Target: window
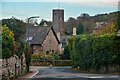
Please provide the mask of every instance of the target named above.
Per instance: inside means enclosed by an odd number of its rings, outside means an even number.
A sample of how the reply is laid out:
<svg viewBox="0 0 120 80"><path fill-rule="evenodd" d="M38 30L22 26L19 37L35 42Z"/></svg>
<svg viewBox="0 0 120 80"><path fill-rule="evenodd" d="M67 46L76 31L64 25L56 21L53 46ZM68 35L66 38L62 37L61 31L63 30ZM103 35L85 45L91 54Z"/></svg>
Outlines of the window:
<svg viewBox="0 0 120 80"><path fill-rule="evenodd" d="M49 53L49 51L46 51L46 55L50 54Z"/></svg>
<svg viewBox="0 0 120 80"><path fill-rule="evenodd" d="M54 53L54 50L52 50L52 53Z"/></svg>

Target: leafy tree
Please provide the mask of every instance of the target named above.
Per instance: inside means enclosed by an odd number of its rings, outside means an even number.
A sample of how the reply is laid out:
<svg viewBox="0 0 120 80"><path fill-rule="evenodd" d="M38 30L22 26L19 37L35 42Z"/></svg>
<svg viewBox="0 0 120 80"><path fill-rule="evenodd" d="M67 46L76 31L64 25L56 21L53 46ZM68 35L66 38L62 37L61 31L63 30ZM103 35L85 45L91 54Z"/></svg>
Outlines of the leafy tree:
<svg viewBox="0 0 120 80"><path fill-rule="evenodd" d="M42 27L44 23L45 21L47 25L48 26L52 26L52 22L50 21L49 21L42 19L40 22L39 26Z"/></svg>
<svg viewBox="0 0 120 80"><path fill-rule="evenodd" d="M2 57L3 59L8 58L9 58L14 54L10 54L13 53L15 44L14 37L14 35L11 30L7 27L5 26L7 25L5 25L1 27L2 33Z"/></svg>
<svg viewBox="0 0 120 80"><path fill-rule="evenodd" d="M80 23L77 28L77 29L76 33L79 34L83 34L84 32L84 25L83 27L82 23Z"/></svg>
<svg viewBox="0 0 120 80"><path fill-rule="evenodd" d="M120 29L120 12L119 10L118 15L117 21L118 29Z"/></svg>
<svg viewBox="0 0 120 80"><path fill-rule="evenodd" d="M8 27L9 27L10 30L13 31L13 32L15 35L14 34L15 40L19 40L22 39L24 34L25 34L26 30L27 24L21 20L13 18L14 19L10 18L12 19L3 19L2 22L2 26L5 25Z"/></svg>
<svg viewBox="0 0 120 80"><path fill-rule="evenodd" d="M2 26L1 30L2 28L2 47L3 49L8 48L9 48L12 53L13 53L15 45L15 41L13 32L7 27L6 26L5 24L4 26Z"/></svg>
<svg viewBox="0 0 120 80"><path fill-rule="evenodd" d="M64 32L70 35L72 35L73 31L73 27L76 27L76 19L72 17L71 17L67 20L68 21L64 23Z"/></svg>
<svg viewBox="0 0 120 80"><path fill-rule="evenodd" d="M42 19L39 25L39 26L43 26L43 25L46 20Z"/></svg>
<svg viewBox="0 0 120 80"><path fill-rule="evenodd" d="M100 29L98 32L98 34L103 34L107 33L111 34L117 32L118 31L118 27L114 24L116 23L108 23L105 28Z"/></svg>

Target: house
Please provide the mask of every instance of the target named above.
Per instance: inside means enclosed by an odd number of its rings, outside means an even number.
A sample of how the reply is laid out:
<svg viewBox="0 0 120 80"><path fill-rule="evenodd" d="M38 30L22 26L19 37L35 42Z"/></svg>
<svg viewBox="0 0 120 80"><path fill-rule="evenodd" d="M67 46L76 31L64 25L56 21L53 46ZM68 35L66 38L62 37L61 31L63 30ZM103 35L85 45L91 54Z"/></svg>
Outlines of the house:
<svg viewBox="0 0 120 80"><path fill-rule="evenodd" d="M27 41L29 39L31 49L33 54L43 53L47 54L54 53L60 53L61 49L59 48L61 48L59 39L58 38L53 28L54 27L29 27L27 33L29 30L28 36L29 34L29 38L26 38Z"/></svg>
<svg viewBox="0 0 120 80"><path fill-rule="evenodd" d="M64 50L64 48L68 43L68 38L72 36L73 35L63 35L65 36L60 36L60 41L62 45L62 50Z"/></svg>

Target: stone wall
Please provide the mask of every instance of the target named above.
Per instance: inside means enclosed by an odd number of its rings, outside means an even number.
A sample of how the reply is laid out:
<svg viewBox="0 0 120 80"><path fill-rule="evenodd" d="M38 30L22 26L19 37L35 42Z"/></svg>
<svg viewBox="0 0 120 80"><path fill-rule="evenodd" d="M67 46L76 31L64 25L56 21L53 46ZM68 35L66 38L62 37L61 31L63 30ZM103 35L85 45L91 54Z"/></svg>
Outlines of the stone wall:
<svg viewBox="0 0 120 80"><path fill-rule="evenodd" d="M59 60L47 61L43 61L35 59L33 59L31 63L32 66L50 66L52 64L54 66L71 66L71 60Z"/></svg>
<svg viewBox="0 0 120 80"><path fill-rule="evenodd" d="M39 45L33 45L32 48L33 54L38 54L38 53L43 51L42 47Z"/></svg>
<svg viewBox="0 0 120 80"><path fill-rule="evenodd" d="M58 42L53 33L51 29L50 31L43 43L43 50L46 54L47 51L51 52L50 51L52 52L54 49L54 52L56 52L60 53L59 45L61 44L58 44Z"/></svg>
<svg viewBox="0 0 120 80"><path fill-rule="evenodd" d="M25 55L23 55L23 59L18 59L18 57L16 56L12 57L8 59L2 59L2 76L5 77L9 77L7 76L11 77L17 75L22 75L26 73L26 68Z"/></svg>

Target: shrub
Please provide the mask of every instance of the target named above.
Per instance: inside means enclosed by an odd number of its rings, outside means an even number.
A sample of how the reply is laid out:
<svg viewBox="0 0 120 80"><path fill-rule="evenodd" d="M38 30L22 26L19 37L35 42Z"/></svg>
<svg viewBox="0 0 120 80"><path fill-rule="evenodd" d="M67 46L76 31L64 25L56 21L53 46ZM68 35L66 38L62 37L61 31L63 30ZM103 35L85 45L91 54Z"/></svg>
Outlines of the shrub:
<svg viewBox="0 0 120 80"><path fill-rule="evenodd" d="M67 44L64 49L63 55L64 53L64 59L70 60L70 55L69 46Z"/></svg>
<svg viewBox="0 0 120 80"><path fill-rule="evenodd" d="M52 56L54 59L55 60L59 60L60 58L61 57L57 54L52 54Z"/></svg>
<svg viewBox="0 0 120 80"><path fill-rule="evenodd" d="M11 50L10 52L9 48L4 48L2 51L2 58L4 59L12 57L11 56Z"/></svg>
<svg viewBox="0 0 120 80"><path fill-rule="evenodd" d="M120 38L117 37L116 34L104 34L102 35L83 35L75 36L72 42L71 41L68 41L72 43L69 44L70 51L72 56L71 57L73 67L77 67L76 68L79 66L81 71L82 70L88 71L92 68L97 71L99 70L101 66L106 66L106 70L108 66L117 65L119 65L120 63L120 61L117 60L120 60L120 50L119 52L120 44Z"/></svg>

